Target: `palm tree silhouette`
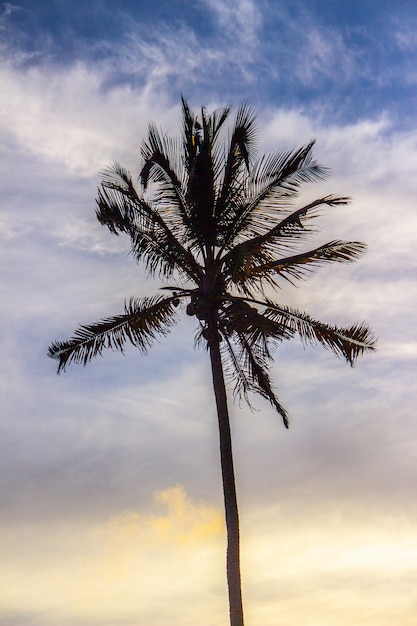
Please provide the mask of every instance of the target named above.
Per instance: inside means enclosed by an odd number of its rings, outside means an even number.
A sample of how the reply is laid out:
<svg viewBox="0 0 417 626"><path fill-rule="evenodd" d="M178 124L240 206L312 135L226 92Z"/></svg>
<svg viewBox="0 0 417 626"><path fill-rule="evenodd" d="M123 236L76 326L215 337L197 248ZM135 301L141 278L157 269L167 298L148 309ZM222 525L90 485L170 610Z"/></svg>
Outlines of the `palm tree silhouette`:
<svg viewBox="0 0 417 626"><path fill-rule="evenodd" d="M231 108L226 107L209 114L202 108L199 119L182 97L182 138L163 136L152 123L141 150L140 188L135 187L130 173L117 163L104 172L97 199L97 219L115 235L122 233L130 237L131 251L137 261L143 261L150 275L159 275L164 281L163 291L151 298L131 298L122 314L79 327L68 341L52 343L48 355L59 361L58 372L71 362L85 364L108 347L122 351L128 341L145 353L157 335L165 335L177 321L182 310L197 319L196 343L206 347L210 357L218 421L227 539L227 576L231 626L243 626L239 547L239 523L225 377L231 373L237 394L249 401L249 392L256 392L271 402L288 428L288 416L272 385L269 373L273 348L283 340L298 334L306 344L321 344L353 365L360 354L375 350L375 341L366 323L340 327L317 321L305 313L281 304L271 297L281 279L293 282L303 279L316 267L326 263L354 261L366 250L365 243L336 240L307 251L300 251L300 245L311 233L311 221L325 205L331 207L348 203L350 198L328 195L296 209L296 203L301 183L325 179L327 171L312 159L313 141L301 148L258 157L256 149L257 128L254 112L246 103L240 107L227 135L223 131Z"/></svg>

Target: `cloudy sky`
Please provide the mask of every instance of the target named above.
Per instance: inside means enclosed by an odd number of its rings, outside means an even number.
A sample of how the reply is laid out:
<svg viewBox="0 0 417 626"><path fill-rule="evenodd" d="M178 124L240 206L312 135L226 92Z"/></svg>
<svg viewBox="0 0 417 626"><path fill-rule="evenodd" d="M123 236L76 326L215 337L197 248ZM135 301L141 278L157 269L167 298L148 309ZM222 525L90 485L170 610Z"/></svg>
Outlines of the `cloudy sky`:
<svg viewBox="0 0 417 626"><path fill-rule="evenodd" d="M316 244L340 238L366 241L370 250L358 264L325 267L298 288L284 287L276 297L327 322L344 324L367 319L379 339L379 350L351 369L322 349L306 349L295 339L278 350L272 376L292 420L287 432L268 403L254 398L255 412L237 404L231 409L242 532L242 571L247 626L385 626L414 624L417 610L417 426L415 406L417 341L416 325L417 7L415 0L158 0L79 0L19 0L1 5L2 162L1 285L2 524L4 529L1 626L211 626L228 623L224 560L225 541L215 413L206 352L193 350L193 322L185 320L144 358L131 348L125 356L110 352L84 368L73 366L60 376L46 354L50 341L67 338L77 325L122 312L125 298L152 294L158 288L128 254L128 242L114 237L96 221L94 211L98 172L117 159L137 174L140 142L150 119L172 135L179 132L181 92L195 108L250 102L257 110L262 151L299 146L316 137L316 158L333 171L330 181L305 188L306 199L332 193L354 196L350 206L335 208L321 218Z"/></svg>

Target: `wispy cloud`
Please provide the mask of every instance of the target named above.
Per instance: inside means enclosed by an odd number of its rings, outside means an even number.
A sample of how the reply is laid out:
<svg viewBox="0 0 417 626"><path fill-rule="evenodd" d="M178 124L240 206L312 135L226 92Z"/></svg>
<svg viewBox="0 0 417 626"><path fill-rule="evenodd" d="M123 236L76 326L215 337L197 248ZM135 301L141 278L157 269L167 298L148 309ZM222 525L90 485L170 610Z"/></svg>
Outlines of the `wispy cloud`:
<svg viewBox="0 0 417 626"><path fill-rule="evenodd" d="M205 0L205 4L214 12L219 24L221 34L226 36L226 40L239 42L240 47L248 52L259 45L260 39L260 34L264 18L262 10L262 3L256 3L251 0Z"/></svg>
<svg viewBox="0 0 417 626"><path fill-rule="evenodd" d="M348 82L359 72L358 63L354 50L350 49L340 32L330 28L319 28L311 24L303 33L302 25L297 25L298 34L297 39L301 39L301 44L298 48L295 65L296 78L305 84L312 85L322 84L323 80L335 80Z"/></svg>
<svg viewBox="0 0 417 626"><path fill-rule="evenodd" d="M2 17L8 17L14 12L19 10L19 6L8 2L4 2L3 4Z"/></svg>
<svg viewBox="0 0 417 626"><path fill-rule="evenodd" d="M397 23L394 27L394 36L395 40L400 48L405 51L412 52L417 50L417 18L413 19L408 24L401 23L401 25Z"/></svg>

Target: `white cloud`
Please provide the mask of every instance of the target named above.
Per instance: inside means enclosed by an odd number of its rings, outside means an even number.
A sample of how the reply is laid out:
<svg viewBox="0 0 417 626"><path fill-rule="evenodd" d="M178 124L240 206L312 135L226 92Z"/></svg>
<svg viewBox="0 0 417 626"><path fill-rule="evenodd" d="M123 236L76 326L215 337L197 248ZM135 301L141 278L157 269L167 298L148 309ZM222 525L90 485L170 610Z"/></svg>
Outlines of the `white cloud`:
<svg viewBox="0 0 417 626"><path fill-rule="evenodd" d="M146 132L150 110L157 117L167 120L168 101L161 96L155 107L154 94L146 90L133 90L128 85L114 87L106 90L105 81L107 77L105 69L101 68L97 71L81 62L65 71L56 66L40 66L18 71L6 62L2 67L1 76L7 95L4 105L4 127L23 149L55 163L61 163L74 173L84 176L93 176L110 161L124 157L136 163L140 146L139 141Z"/></svg>

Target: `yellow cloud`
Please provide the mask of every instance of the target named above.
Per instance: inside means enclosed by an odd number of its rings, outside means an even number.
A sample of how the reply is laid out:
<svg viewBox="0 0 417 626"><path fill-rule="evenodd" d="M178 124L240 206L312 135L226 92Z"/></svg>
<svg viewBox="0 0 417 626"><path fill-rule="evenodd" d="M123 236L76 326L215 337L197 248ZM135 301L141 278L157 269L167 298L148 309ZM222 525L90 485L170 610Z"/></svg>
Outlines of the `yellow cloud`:
<svg viewBox="0 0 417 626"><path fill-rule="evenodd" d="M85 626L102 626L116 623L121 626L214 626L227 623L228 612L225 570L225 536L222 512L202 502L193 502L180 485L157 493L147 510L123 512L100 525L57 525L10 530L3 552L2 603L4 610L4 623L13 623L8 617L21 611L38 614L40 626L73 626L79 621ZM244 512L242 534L242 567L246 626L276 626L284 622L288 626L350 626L359 622L365 626L415 625L417 563L417 538L414 526L399 515L374 517L359 515L350 510L348 515L307 509L302 516L286 511L277 503L261 510Z"/></svg>
<svg viewBox="0 0 417 626"><path fill-rule="evenodd" d="M225 586L225 541L224 524L221 511L202 503L193 503L180 485L166 490L155 493L151 512L146 514L130 511L117 515L103 525L73 526L31 529L20 535L19 555L12 551L6 556L2 603L6 615L21 611L34 612L43 617L42 626L69 625L80 619L95 626L110 619L128 625L143 624L147 626L165 624L187 626L195 626L195 615L204 614L207 604L211 605L212 619L220 623L227 610Z"/></svg>
<svg viewBox="0 0 417 626"><path fill-rule="evenodd" d="M167 512L161 515L140 515L136 513L127 512L113 519L109 526L109 532L112 538L118 542L131 541L142 542L144 538L175 545L194 545L211 539L224 533L224 523L222 513L217 510L202 503L196 505L188 498L183 487L178 485L177 486L163 491L154 492L154 503L165 505Z"/></svg>
<svg viewBox="0 0 417 626"><path fill-rule="evenodd" d="M196 504L189 499L183 487L177 486L166 490L155 492L153 498L154 506L162 506L164 510L158 514L152 513L145 515L132 512L126 512L113 518L105 528L102 550L95 563L102 574L109 578L129 578L138 575L140 571L147 571L147 584L155 576L154 584L158 585L157 578L163 581L166 575L187 576L184 568L192 565L194 570L199 568L193 561L203 558L201 553L222 550L224 543L224 522L221 512L202 503ZM149 564L157 564L156 568Z"/></svg>

